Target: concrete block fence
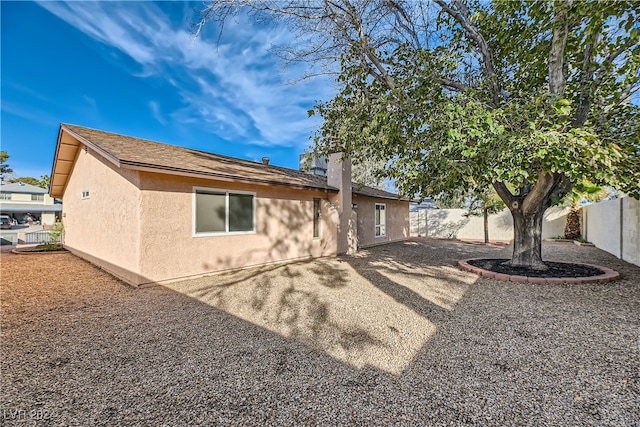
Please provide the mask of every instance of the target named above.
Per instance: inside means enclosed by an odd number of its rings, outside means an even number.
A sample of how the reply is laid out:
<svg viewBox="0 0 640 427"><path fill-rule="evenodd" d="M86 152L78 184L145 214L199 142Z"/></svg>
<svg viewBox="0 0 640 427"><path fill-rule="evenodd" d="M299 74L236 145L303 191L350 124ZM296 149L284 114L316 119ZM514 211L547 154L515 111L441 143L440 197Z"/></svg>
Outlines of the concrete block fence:
<svg viewBox="0 0 640 427"><path fill-rule="evenodd" d="M597 247L610 253L625 261L640 266L640 201L629 197L620 198L592 204L581 208L582 222L582 236ZM484 240L483 218L478 216L465 216L466 211L462 209L428 209L412 206L410 213L411 236L475 240ZM513 240L513 223L510 212L506 209L489 217L489 240L508 241ZM545 214L543 226L543 238L547 239L564 235L564 230L568 208L552 207Z"/></svg>

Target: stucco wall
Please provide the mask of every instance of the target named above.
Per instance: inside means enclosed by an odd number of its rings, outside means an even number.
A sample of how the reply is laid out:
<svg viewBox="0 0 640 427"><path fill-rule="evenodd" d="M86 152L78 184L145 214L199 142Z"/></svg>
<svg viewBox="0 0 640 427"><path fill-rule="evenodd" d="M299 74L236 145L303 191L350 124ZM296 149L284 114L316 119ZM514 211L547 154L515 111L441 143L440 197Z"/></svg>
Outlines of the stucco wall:
<svg viewBox="0 0 640 427"><path fill-rule="evenodd" d="M141 275L148 281L167 281L219 271L285 260L332 255L336 253L335 225L330 224L335 216L324 192L288 189L278 187L260 186L143 172L140 176L142 193L141 208ZM222 190L254 192L256 199L256 233L235 235L193 236L194 215L193 210L194 186ZM322 212L320 238L313 239L313 198L322 198Z"/></svg>
<svg viewBox="0 0 640 427"><path fill-rule="evenodd" d="M377 199L360 195L354 195L353 199L353 203L357 204L357 232L358 246L363 247L407 239L410 235L409 231L409 203L404 201ZM375 203L381 203L385 204L386 218L386 236L375 237Z"/></svg>
<svg viewBox="0 0 640 427"><path fill-rule="evenodd" d="M140 225L140 193L136 186L138 182L137 171L116 171L112 165L89 151L80 150L63 196L63 216L62 221L65 228L65 247L127 281L134 283L138 282ZM82 191L89 191L89 198L82 199Z"/></svg>
<svg viewBox="0 0 640 427"><path fill-rule="evenodd" d="M466 209L423 209L411 212L411 236L425 236L439 238L453 238L473 240L484 240L484 221L482 216L473 216L465 217ZM489 240L513 240L513 219L507 208L500 212L489 216ZM553 207L545 211L543 226L543 238L549 238L563 235L566 222L567 208Z"/></svg>

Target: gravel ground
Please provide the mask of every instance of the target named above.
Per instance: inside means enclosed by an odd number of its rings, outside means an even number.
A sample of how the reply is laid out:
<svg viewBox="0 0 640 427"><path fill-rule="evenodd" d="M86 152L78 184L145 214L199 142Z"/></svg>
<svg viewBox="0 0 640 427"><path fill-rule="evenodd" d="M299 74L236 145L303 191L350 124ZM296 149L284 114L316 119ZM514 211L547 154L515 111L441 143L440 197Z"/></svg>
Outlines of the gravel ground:
<svg viewBox="0 0 640 427"><path fill-rule="evenodd" d="M606 284L552 285L501 282L458 271L453 263L460 258L509 256L509 249L447 241L422 240L375 247L352 257L342 257L241 271L145 289L134 289L68 253L35 255L1 254L1 334L0 425L147 426L222 425L386 425L640 426L640 268L623 262L599 249L563 243L545 243L544 259L593 263L619 270L624 279Z"/></svg>

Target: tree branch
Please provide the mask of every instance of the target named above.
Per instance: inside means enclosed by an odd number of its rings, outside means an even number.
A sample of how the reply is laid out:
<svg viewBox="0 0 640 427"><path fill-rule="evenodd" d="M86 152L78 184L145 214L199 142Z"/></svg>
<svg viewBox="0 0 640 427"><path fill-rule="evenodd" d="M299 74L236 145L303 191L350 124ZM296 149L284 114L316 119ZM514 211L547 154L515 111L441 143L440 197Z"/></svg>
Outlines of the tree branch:
<svg viewBox="0 0 640 427"><path fill-rule="evenodd" d="M595 47L599 42L600 38L600 33L597 33L594 37L593 42L586 45L584 54L583 67L584 73L581 79L580 83L579 104L576 110L575 116L572 122L572 127L581 127L586 121L591 105L591 99L589 91L587 88L592 82L596 69L593 59L593 54Z"/></svg>
<svg viewBox="0 0 640 427"><path fill-rule="evenodd" d="M411 24L411 20L408 15L405 9L401 6L394 0L386 0L389 7L393 12L396 17L398 25L408 33L416 48L421 49L422 47L420 40L415 30Z"/></svg>
<svg viewBox="0 0 640 427"><path fill-rule="evenodd" d="M507 206L511 209L513 202L517 200L514 195L510 192L505 183L501 181L497 181L492 184L497 193Z"/></svg>
<svg viewBox="0 0 640 427"><path fill-rule="evenodd" d="M469 87L461 83L448 79L443 78L441 79L440 80L441 84L449 88L450 89L460 92L461 92L465 90Z"/></svg>
<svg viewBox="0 0 640 427"><path fill-rule="evenodd" d="M553 99L561 98L564 94L566 85L566 78L564 75L564 56L567 42L568 32L568 10L571 6L571 0L564 2L558 2L557 11L553 19L554 26L552 36L551 47L549 55L549 87L550 93Z"/></svg>
<svg viewBox="0 0 640 427"><path fill-rule="evenodd" d="M494 106L499 106L501 95L497 81L497 76L495 70L492 53L486 41L475 26L469 20L468 9L462 3L457 0L453 0L452 5L462 10L460 12L456 11L442 0L434 0L434 2L440 6L442 10L454 19L465 31L470 38L475 42L477 47L481 54L485 74L489 81L492 100Z"/></svg>

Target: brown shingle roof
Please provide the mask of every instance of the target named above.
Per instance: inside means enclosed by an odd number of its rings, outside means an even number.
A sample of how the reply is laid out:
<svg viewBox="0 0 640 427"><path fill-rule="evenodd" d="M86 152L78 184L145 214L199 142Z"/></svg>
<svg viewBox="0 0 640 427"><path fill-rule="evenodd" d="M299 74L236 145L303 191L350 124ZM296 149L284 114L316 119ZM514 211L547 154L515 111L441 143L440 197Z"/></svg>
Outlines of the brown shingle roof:
<svg viewBox="0 0 640 427"><path fill-rule="evenodd" d="M181 147L75 125L61 124L61 129L83 142L94 147L119 166L128 166L136 168L148 168L162 172L196 175L236 181L301 188L326 190L337 193L338 189L328 185L326 176L320 176L293 169L259 163L188 148ZM351 188L354 194L378 198L398 200L407 200L393 193L354 183Z"/></svg>
<svg viewBox="0 0 640 427"><path fill-rule="evenodd" d="M301 171L224 156L211 153L108 132L88 128L74 125L62 124L61 128L80 140L96 146L115 162L121 166L126 165L134 167L145 167L169 172L194 174L223 179L292 187L338 191L327 184L326 177L309 174Z"/></svg>

